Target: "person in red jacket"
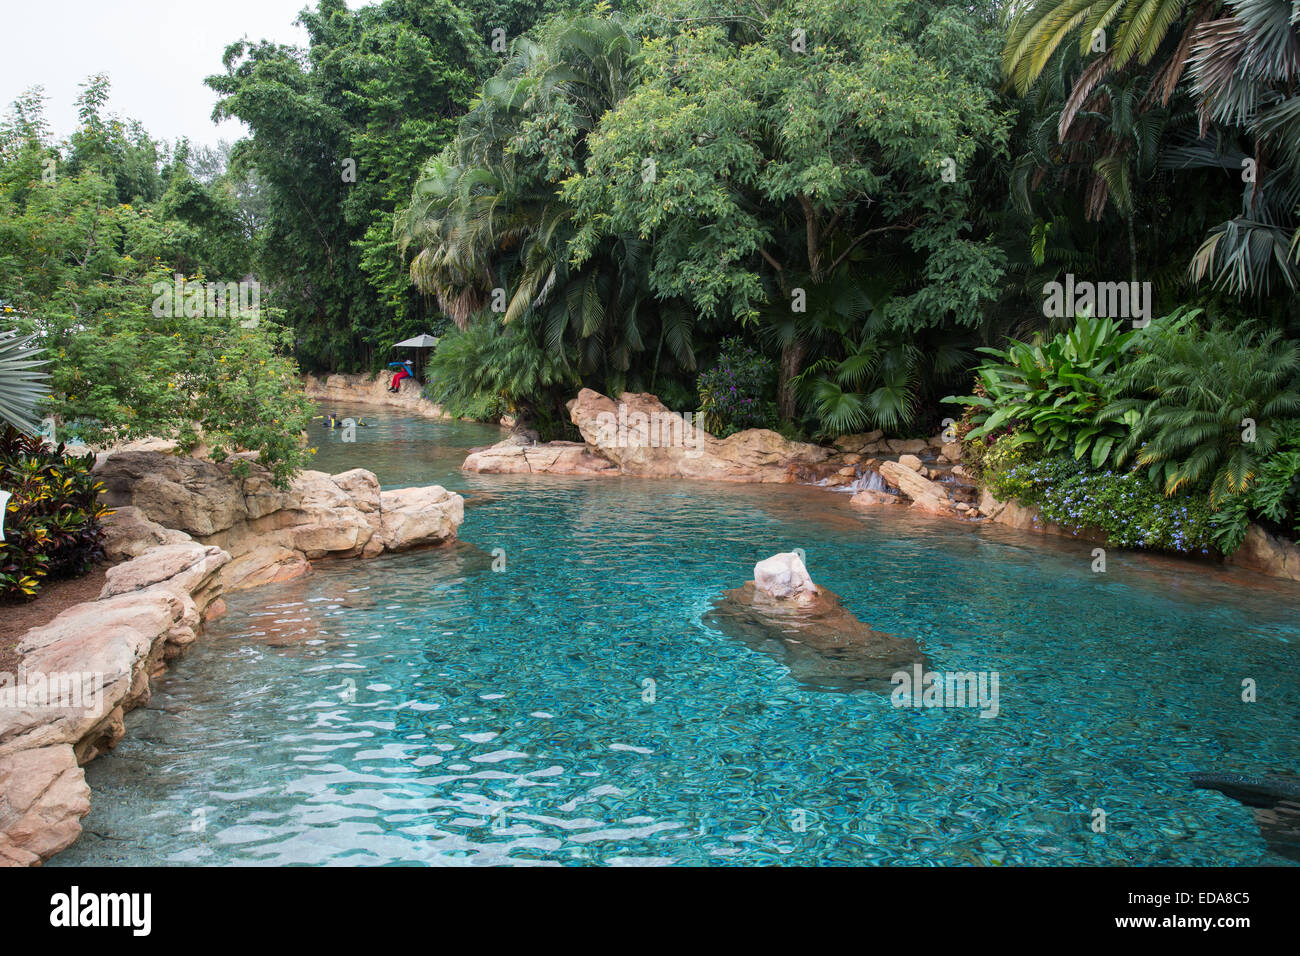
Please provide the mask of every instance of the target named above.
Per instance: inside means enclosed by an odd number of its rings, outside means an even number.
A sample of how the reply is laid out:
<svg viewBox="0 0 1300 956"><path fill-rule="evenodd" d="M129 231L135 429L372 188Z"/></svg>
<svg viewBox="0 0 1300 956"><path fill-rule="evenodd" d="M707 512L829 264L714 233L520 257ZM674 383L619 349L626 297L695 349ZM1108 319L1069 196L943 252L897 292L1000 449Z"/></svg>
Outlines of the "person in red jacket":
<svg viewBox="0 0 1300 956"><path fill-rule="evenodd" d="M410 360L405 361L389 363L389 367L395 367L399 370L393 375L388 391L392 392L398 392L402 381L407 378L414 378L413 371L413 366Z"/></svg>

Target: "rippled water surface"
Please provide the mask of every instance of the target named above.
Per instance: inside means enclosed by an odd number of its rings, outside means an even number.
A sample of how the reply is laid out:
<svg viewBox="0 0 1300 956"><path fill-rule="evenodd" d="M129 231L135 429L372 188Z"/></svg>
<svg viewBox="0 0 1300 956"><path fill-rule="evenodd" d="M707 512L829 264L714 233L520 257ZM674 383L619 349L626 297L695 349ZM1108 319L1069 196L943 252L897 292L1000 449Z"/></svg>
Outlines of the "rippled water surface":
<svg viewBox="0 0 1300 956"><path fill-rule="evenodd" d="M1266 847L1247 807L1188 784L1189 771L1279 773L1300 770L1300 629L1295 614L1300 588L1251 576L1111 552L1106 574L1091 573L1090 546L889 513L854 513L845 498L819 489L459 473L466 448L498 440L496 428L412 420L382 413L349 444L322 433L318 468L370 467L388 487L439 481L470 499L459 546L363 561L319 562L311 577L229 597L229 611L159 683L150 705L127 716L128 738L86 769L95 794L84 837L52 864L561 864L566 863L1287 864ZM899 709L873 690L825 689L800 649L734 639L705 623L717 595L749 579L756 559L800 546L815 578L874 630L918 641L932 669L999 672L999 716L982 720L974 709ZM1257 681L1258 702L1241 701L1243 679ZM1092 832L1095 808L1106 811L1105 833Z"/></svg>

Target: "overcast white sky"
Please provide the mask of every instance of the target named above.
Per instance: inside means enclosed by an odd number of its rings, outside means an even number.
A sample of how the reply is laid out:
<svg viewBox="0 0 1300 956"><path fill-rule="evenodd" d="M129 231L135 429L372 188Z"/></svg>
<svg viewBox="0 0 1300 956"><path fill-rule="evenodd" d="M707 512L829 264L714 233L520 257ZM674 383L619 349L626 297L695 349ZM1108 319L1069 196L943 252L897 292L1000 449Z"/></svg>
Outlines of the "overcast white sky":
<svg viewBox="0 0 1300 956"><path fill-rule="evenodd" d="M243 135L243 125L233 121L217 126L210 119L216 96L202 83L205 76L222 71L221 57L227 44L244 37L305 45L305 33L293 24L300 10L315 3L308 0L0 0L0 115L26 89L38 85L45 87L47 115L56 137L63 138L75 129L78 87L90 74L107 72L112 83L109 111L127 119L139 119L154 137L172 140L184 135L197 144L213 145L220 139L234 140ZM352 10L364 5L364 0L347 0Z"/></svg>

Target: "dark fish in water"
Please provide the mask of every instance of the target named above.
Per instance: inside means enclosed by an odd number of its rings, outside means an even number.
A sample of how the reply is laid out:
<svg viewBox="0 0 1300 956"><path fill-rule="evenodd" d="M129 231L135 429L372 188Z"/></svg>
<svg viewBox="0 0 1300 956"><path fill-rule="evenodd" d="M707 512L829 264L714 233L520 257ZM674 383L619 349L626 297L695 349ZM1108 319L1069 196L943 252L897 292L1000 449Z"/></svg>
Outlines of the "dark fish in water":
<svg viewBox="0 0 1300 956"><path fill-rule="evenodd" d="M1273 776L1207 773L1190 775L1193 785L1198 788L1216 790L1253 809L1255 820L1270 850L1288 859L1300 861L1300 779L1284 776Z"/></svg>

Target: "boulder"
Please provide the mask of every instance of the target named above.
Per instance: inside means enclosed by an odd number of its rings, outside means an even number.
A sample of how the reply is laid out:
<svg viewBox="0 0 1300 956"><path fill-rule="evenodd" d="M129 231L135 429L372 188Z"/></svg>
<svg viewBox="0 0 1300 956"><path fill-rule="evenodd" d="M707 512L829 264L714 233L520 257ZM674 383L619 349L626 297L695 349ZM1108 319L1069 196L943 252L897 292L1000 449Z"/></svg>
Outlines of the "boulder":
<svg viewBox="0 0 1300 956"><path fill-rule="evenodd" d="M887 442L889 452L893 454L919 454L927 450L928 444L925 439L892 439Z"/></svg>
<svg viewBox="0 0 1300 956"><path fill-rule="evenodd" d="M753 582L756 590L778 600L793 600L797 602L808 603L815 598L818 592L802 560L796 552L780 553L759 562L755 565Z"/></svg>
<svg viewBox="0 0 1300 956"><path fill-rule="evenodd" d="M95 465L95 473L104 486L103 498L110 507L135 506L149 521L201 538L229 529L251 517L244 481L233 475L231 463L216 463L154 451L118 451L104 457ZM252 480L249 488L254 504L253 513L268 513L273 503L281 507L288 504L287 492L277 492L267 483Z"/></svg>
<svg viewBox="0 0 1300 956"><path fill-rule="evenodd" d="M161 545L179 544L193 540L184 532L167 528L149 519L140 509L133 506L121 506L100 520L105 533L104 544L106 557L111 561L119 561L138 556L148 549Z"/></svg>
<svg viewBox="0 0 1300 956"><path fill-rule="evenodd" d="M535 445L511 436L494 446L471 452L462 466L463 470L476 473L515 474L545 473L554 474L616 476L620 470L610 460L592 452L585 444L573 442L554 442Z"/></svg>
<svg viewBox="0 0 1300 956"><path fill-rule="evenodd" d="M1269 575L1300 582L1300 546L1270 533L1258 525L1251 523L1239 549L1227 559L1227 563Z"/></svg>
<svg viewBox="0 0 1300 956"><path fill-rule="evenodd" d="M617 401L585 388L567 406L574 424L591 450L612 461L625 476L679 478L745 482L788 482L791 467L827 461L831 454L830 450L807 443L794 442L769 429L748 429L719 440L682 415L667 408L652 394L623 392Z"/></svg>
<svg viewBox="0 0 1300 956"><path fill-rule="evenodd" d="M231 592L293 579L310 573L311 565L301 552L275 545L267 545L255 548L233 559L221 570L220 579L223 592ZM204 619L212 619L215 613L209 610Z"/></svg>
<svg viewBox="0 0 1300 956"><path fill-rule="evenodd" d="M396 551L441 543L455 539L458 527L464 521L464 504L462 496L450 492L439 485L419 487L411 487L383 492L380 497L382 521L382 539L386 549Z"/></svg>
<svg viewBox="0 0 1300 956"><path fill-rule="evenodd" d="M381 487L377 477L365 469L357 468L331 476L330 480L344 495L351 499L353 506L363 513L379 512Z"/></svg>
<svg viewBox="0 0 1300 956"><path fill-rule="evenodd" d="M920 473L924 473L924 467L921 460L917 456L910 454L904 454L899 457L898 464L915 472Z"/></svg>
<svg viewBox="0 0 1300 956"><path fill-rule="evenodd" d="M129 452L109 455L95 467L110 506L133 509L142 519L167 528L181 528L203 544L219 547L237 559L252 555L224 574L227 582L246 582L243 586L305 574L307 561L330 556L371 556L384 550L389 540L402 548L449 539L463 519L463 501L438 487L412 505L414 491L388 500L397 513L385 520L383 493L374 474L360 468L334 475L309 470L298 474L284 490L275 486L267 469L250 462L248 477L236 476L230 463L211 463L148 452ZM431 512L417 517L413 511L428 508ZM297 552L297 560L284 555L285 551Z"/></svg>
<svg viewBox="0 0 1300 956"><path fill-rule="evenodd" d="M880 474L889 485L898 489L910 499L917 510L934 515L951 515L953 511L947 492L942 486L924 477L899 463L885 461L879 467Z"/></svg>
<svg viewBox="0 0 1300 956"><path fill-rule="evenodd" d="M26 700L10 699L16 706L0 705L0 753L64 743L73 745L82 763L113 746L122 737L122 714L149 700L150 679L196 638L201 625L199 608L188 594L162 585L70 607L48 624L28 632L18 644L26 686ZM59 691L54 701L39 698L37 689L48 685L51 675L57 675Z"/></svg>
<svg viewBox="0 0 1300 956"><path fill-rule="evenodd" d="M29 866L38 864L74 843L81 833L80 821L90 810L90 792L71 746L60 745L27 750L0 757L0 865Z"/></svg>
<svg viewBox="0 0 1300 956"><path fill-rule="evenodd" d="M128 561L108 569L100 597L105 598L162 585L190 595L200 594L224 564L230 560L230 555L221 549L191 541L182 543L157 546Z"/></svg>
<svg viewBox="0 0 1300 956"><path fill-rule="evenodd" d="M704 620L724 633L784 663L799 682L814 689L845 691L865 689L888 695L892 692L892 676L899 671L911 671L916 664L927 665L917 642L872 630L841 605L837 596L813 583L797 554L778 554L755 565L755 579L742 587L724 592Z"/></svg>

